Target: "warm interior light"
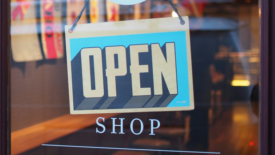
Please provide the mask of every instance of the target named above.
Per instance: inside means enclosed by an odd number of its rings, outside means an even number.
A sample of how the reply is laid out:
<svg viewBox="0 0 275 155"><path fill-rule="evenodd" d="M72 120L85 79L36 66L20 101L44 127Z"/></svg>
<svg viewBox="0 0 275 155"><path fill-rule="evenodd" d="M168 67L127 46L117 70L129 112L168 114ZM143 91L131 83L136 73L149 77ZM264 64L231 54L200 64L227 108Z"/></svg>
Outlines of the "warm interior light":
<svg viewBox="0 0 275 155"><path fill-rule="evenodd" d="M172 13L172 17L178 17L177 13L174 11Z"/></svg>
<svg viewBox="0 0 275 155"><path fill-rule="evenodd" d="M252 142L249 142L249 145L252 146L254 145L254 142L250 141Z"/></svg>
<svg viewBox="0 0 275 155"><path fill-rule="evenodd" d="M232 86L249 86L250 85L250 81L246 80L233 80L231 83Z"/></svg>

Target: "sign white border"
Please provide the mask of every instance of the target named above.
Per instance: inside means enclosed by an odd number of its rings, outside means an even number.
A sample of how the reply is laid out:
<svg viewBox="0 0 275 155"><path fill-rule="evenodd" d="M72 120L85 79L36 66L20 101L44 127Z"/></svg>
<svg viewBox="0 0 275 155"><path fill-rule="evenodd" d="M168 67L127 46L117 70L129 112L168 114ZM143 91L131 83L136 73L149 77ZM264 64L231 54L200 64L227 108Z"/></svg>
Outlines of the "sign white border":
<svg viewBox="0 0 275 155"><path fill-rule="evenodd" d="M69 92L70 114L89 114L112 113L119 113L142 112L151 112L170 111L174 111L193 110L194 108L193 80L191 54L189 24L189 18L185 16L186 17L182 17L186 24L181 25L178 18L166 18L150 19L127 21L111 22L107 22L91 24L83 24L77 25L72 33L69 33L69 29L73 26L71 25L66 25L65 28L66 41L67 61L68 83L69 88ZM71 60L70 45L69 43L70 39L81 38L85 38L105 36L127 35L132 34L157 33L162 32L174 32L177 31L185 31L186 35L187 57L188 69L189 91L190 106L186 107L162 107L142 108L120 109L84 110L74 110L73 97L72 75L71 66Z"/></svg>

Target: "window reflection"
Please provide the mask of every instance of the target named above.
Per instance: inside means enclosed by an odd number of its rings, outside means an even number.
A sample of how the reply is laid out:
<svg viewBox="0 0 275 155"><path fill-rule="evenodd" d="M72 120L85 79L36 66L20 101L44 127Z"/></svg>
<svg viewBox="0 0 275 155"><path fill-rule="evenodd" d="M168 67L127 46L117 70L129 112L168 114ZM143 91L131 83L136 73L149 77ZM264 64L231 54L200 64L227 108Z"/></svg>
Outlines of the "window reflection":
<svg viewBox="0 0 275 155"><path fill-rule="evenodd" d="M259 68L260 64L259 49L260 45L259 32L259 10L257 1L251 0L172 0L182 16L190 16L190 27L195 106L195 111L148 113L118 114L96 115L70 115L69 111L65 45L64 36L64 25L73 23L85 4L85 0L11 0L11 45L12 49L11 72L11 108L12 154L123 154L123 151L100 149L75 149L42 147L41 143L49 143L73 145L83 145L131 148L149 148L198 151L211 151L229 155L234 154L250 155L257 154L259 141L258 134L259 82L260 72ZM171 17L177 17L168 1L162 0L147 0L142 3L128 6L116 4L108 0L90 0L87 8L77 24L105 22ZM134 118L140 118L144 123L146 131L139 136L132 135L130 130L126 130L124 135L111 135L112 122L109 117L120 117L127 118L124 127L129 129L130 121ZM100 116L106 118L106 125L108 133L100 135L95 133L95 119ZM161 127L153 137L149 137L149 118L155 118L161 121ZM139 131L139 126L135 126L136 130Z"/></svg>

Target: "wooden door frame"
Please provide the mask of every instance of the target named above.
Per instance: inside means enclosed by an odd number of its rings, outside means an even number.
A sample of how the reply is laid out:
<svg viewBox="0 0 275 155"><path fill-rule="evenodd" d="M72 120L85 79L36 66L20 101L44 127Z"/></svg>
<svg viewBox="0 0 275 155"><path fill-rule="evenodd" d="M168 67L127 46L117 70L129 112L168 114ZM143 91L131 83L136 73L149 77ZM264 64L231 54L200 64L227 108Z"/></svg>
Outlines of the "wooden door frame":
<svg viewBox="0 0 275 155"><path fill-rule="evenodd" d="M271 0L260 0L261 12L261 70L261 75L260 110L260 155L266 155L275 154L275 131L275 109L275 93L275 51L275 41L275 1ZM9 96L10 96L9 84L10 74L9 70L10 50L10 0L0 0L0 155L10 154L10 137L9 133L10 122L9 118L10 112L9 108L10 104Z"/></svg>

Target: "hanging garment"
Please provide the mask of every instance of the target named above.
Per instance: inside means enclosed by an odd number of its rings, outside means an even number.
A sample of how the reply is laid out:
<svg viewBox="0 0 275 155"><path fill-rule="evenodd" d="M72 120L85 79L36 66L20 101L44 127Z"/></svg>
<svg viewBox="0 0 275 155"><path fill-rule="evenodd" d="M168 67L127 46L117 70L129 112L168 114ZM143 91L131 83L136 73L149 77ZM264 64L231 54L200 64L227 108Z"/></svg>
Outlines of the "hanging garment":
<svg viewBox="0 0 275 155"><path fill-rule="evenodd" d="M119 21L119 4L114 3L109 0L106 0L107 17L107 21Z"/></svg>
<svg viewBox="0 0 275 155"><path fill-rule="evenodd" d="M41 49L39 43L38 32L36 20L37 16L36 15L36 11L35 4L33 1L25 0L12 0L11 3L11 38L12 58L13 58L15 62L20 62L33 61L42 60L43 58Z"/></svg>
<svg viewBox="0 0 275 155"><path fill-rule="evenodd" d="M62 28L62 5L61 0L49 0L43 1L41 0L40 7L40 13L41 19L40 17L41 31L41 38L44 56L45 56L45 59L53 59L62 58L64 55L63 45Z"/></svg>

